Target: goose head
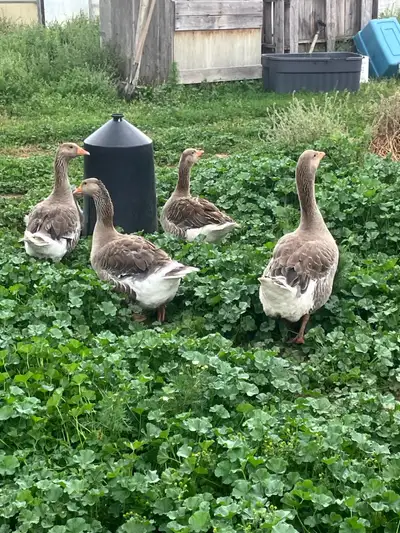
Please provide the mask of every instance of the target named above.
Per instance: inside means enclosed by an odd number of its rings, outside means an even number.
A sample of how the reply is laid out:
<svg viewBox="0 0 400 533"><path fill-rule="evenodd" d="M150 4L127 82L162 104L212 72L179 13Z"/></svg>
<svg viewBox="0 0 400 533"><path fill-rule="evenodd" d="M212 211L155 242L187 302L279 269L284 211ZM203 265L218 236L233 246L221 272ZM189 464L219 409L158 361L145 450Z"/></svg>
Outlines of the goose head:
<svg viewBox="0 0 400 533"><path fill-rule="evenodd" d="M310 173L314 174L318 168L321 161L325 156L325 152L318 151L312 150L305 150L301 155L298 161L298 167L304 169L308 169Z"/></svg>
<svg viewBox="0 0 400 533"><path fill-rule="evenodd" d="M98 196L100 194L104 191L105 187L103 183L100 179L94 178L88 178L83 180L79 186L74 190L73 194L77 196L86 195L92 197Z"/></svg>
<svg viewBox="0 0 400 533"><path fill-rule="evenodd" d="M57 152L58 156L68 160L72 159L78 156L90 155L88 151L76 144L71 142L67 142L60 145Z"/></svg>
<svg viewBox="0 0 400 533"><path fill-rule="evenodd" d="M190 167L193 166L204 153L204 150L200 150L191 148L189 148L183 151L181 158L181 163L185 164L185 165Z"/></svg>

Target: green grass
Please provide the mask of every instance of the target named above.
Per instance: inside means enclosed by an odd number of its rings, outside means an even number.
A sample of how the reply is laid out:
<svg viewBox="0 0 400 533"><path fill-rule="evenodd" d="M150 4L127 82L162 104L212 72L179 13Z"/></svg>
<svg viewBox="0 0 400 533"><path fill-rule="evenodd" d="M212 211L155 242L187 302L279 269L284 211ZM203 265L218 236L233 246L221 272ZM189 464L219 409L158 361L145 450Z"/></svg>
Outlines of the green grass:
<svg viewBox="0 0 400 533"><path fill-rule="evenodd" d="M180 87L141 88L137 99L129 103L120 100L114 88L115 59L109 51L99 49L97 25L80 18L66 25L49 28L17 28L3 22L0 45L0 533L82 533L208 532L223 533L398 533L400 521L399 341L400 275L398 256L400 237L400 166L366 152L381 99L398 92L398 81L370 82L355 94L281 96L264 92L260 81ZM25 212L52 189L54 152L59 141L80 142L118 111L153 138L157 167L157 194L160 209L175 185L180 152L189 146L205 148L206 154L193 170L192 191L210 198L240 222L241 227L219 246L180 242L160 232L148 237L177 259L200 268L200 273L184 279L176 299L168 306L166 323L137 324L131 321L132 305L98 280L89 263L90 239L82 239L74 252L58 265L27 258L20 241ZM328 225L340 245L341 259L332 297L326 306L313 316L304 347L287 345L287 326L264 316L258 297L258 280L278 238L298 224L298 206L294 178L295 162L304 148L323 149L327 154L317 174L317 198ZM82 160L74 160L69 171L72 183L82 178Z"/></svg>

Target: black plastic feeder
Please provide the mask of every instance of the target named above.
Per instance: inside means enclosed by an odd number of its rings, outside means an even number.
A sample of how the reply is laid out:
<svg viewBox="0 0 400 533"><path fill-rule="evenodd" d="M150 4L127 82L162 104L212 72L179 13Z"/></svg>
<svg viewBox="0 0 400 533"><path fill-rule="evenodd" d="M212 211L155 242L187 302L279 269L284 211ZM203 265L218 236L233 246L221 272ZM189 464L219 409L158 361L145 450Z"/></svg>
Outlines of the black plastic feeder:
<svg viewBox="0 0 400 533"><path fill-rule="evenodd" d="M86 139L83 146L91 155L84 158L84 174L85 178L95 177L101 180L107 187L114 205L114 225L122 227L127 234L142 230L148 233L157 231L157 213L153 145L152 140L123 118L123 114L113 113L111 119ZM84 196L84 212L83 235L92 235L96 220L96 212L92 198Z"/></svg>

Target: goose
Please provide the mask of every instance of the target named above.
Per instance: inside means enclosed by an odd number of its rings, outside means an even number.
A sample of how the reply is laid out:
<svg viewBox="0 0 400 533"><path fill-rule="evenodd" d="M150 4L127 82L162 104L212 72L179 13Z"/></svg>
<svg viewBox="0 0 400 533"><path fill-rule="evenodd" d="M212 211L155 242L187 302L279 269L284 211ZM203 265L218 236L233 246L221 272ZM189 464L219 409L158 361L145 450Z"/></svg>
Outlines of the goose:
<svg viewBox="0 0 400 533"><path fill-rule="evenodd" d="M199 150L188 148L182 154L180 158L178 180L176 188L162 209L160 220L163 228L165 232L186 240L190 242L201 235L205 242L214 243L220 242L223 238L235 228L239 226L234 220L224 213L219 210L214 204L204 198L192 197L190 193L190 176L191 168L203 154L204 150Z"/></svg>
<svg viewBox="0 0 400 533"><path fill-rule="evenodd" d="M55 180L52 193L44 200L37 204L29 214L24 218L26 229L22 240L27 254L33 257L42 259L46 258L58 263L69 252L75 248L80 237L82 222L82 213L73 196L67 172L69 160L82 155L90 155L88 152L74 143L62 143L57 150L54 164Z"/></svg>
<svg viewBox="0 0 400 533"><path fill-rule="evenodd" d="M339 259L339 252L336 242L327 227L315 200L315 177L317 169L325 153L312 150L305 150L301 155L296 166L296 181L301 213L299 226L295 231L287 234L279 239L274 249L272 257L259 280L260 284L259 297L266 315L275 318L283 318L293 323L301 320L299 333L290 341L299 344L303 344L305 329L311 314L323 306L330 297Z"/></svg>
<svg viewBox="0 0 400 533"><path fill-rule="evenodd" d="M141 236L122 234L116 231L113 222L114 209L109 193L103 182L95 178L90 178L83 181L73 194L77 195L84 194L93 198L96 210L96 223L94 229L90 258L91 264L100 279L111 283L117 292L121 292L126 294L144 309L157 309L157 321L165 322L166 306L175 296L182 278L188 274L200 270L195 267L185 265L170 258L166 252ZM137 321L142 321L147 318L143 315L134 314L133 318Z"/></svg>

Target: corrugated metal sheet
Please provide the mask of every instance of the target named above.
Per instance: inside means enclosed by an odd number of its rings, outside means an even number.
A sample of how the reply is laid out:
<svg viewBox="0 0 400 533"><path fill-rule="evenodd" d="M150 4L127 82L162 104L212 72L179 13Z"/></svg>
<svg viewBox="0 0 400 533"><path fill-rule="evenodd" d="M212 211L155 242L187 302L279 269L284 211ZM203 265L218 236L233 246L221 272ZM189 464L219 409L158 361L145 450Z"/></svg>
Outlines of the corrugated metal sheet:
<svg viewBox="0 0 400 533"><path fill-rule="evenodd" d="M0 17L11 20L15 22L26 24L34 23L38 21L38 14L37 5L35 0L25 1L17 1L9 2L0 0Z"/></svg>

